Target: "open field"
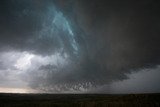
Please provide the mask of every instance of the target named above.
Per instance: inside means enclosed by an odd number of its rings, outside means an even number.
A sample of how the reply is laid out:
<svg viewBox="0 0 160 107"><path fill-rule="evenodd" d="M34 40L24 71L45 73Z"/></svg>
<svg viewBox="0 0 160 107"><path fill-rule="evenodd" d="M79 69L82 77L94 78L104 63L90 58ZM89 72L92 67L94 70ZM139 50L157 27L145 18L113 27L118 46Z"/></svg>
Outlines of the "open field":
<svg viewBox="0 0 160 107"><path fill-rule="evenodd" d="M160 94L114 94L116 95L112 94L5 94L1 93L0 96L0 107L160 107Z"/></svg>

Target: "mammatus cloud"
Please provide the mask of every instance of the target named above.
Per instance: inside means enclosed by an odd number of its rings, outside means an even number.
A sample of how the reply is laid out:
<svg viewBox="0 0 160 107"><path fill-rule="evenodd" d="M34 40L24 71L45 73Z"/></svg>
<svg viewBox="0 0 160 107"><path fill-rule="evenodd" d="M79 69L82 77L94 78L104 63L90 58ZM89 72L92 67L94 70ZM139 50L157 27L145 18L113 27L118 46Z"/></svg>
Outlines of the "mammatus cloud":
<svg viewBox="0 0 160 107"><path fill-rule="evenodd" d="M2 14L0 17L0 35L1 37L0 41L1 59L0 63L1 75L2 78L8 69L10 73L15 70L19 72L19 73L6 74L6 76L19 77L24 81L31 87L38 90L43 90L47 92L71 92L86 91L94 87L112 83L113 81L122 80L129 78L126 74L141 68L146 68L153 67L159 64L160 58L159 38L160 31L158 27L160 23L159 18L159 7L157 2L140 0L142 2L124 2L116 0L110 1L102 0L101 2L97 0L83 0L79 1L71 0L67 1L63 0L42 0L38 1L28 0L29 1L23 0L20 1L16 0L8 0L1 2L0 11Z"/></svg>

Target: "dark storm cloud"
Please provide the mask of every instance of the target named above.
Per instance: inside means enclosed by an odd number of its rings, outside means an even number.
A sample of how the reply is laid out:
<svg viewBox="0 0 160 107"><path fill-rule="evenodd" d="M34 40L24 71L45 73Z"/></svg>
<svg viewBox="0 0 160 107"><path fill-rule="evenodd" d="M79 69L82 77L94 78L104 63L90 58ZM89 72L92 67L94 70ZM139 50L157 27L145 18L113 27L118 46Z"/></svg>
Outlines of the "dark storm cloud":
<svg viewBox="0 0 160 107"><path fill-rule="evenodd" d="M1 45L0 49L2 50L6 50L31 51L36 53L45 54L49 54L51 53L47 50L55 50L56 46L57 48L59 44L55 39L57 39L53 37L53 39L52 39L48 37L44 38L40 38L41 36L45 36L52 35L48 33L50 33L52 28L48 29L44 27L52 27L50 23L51 23L52 19L49 19L53 17L54 13L49 15L49 12L53 10L49 9L50 5L52 5L52 6L54 10L54 5L50 4L49 3L51 2L47 1L43 1L34 0L36 1L30 0L29 1L23 0L22 1L16 0L5 0L7 1L2 1L1 6L1 11L0 24L1 22L0 28L1 36L0 45ZM42 31L45 30L47 31ZM42 33L47 33L45 34Z"/></svg>
<svg viewBox="0 0 160 107"><path fill-rule="evenodd" d="M129 69L135 69L146 66L149 67L155 65L159 63L159 56L160 52L159 43L160 38L159 35L160 31L158 27L160 23L159 18L160 17L159 10L159 2L155 1L146 0L136 1L121 1L115 0L111 1L101 0L102 1L95 0L89 1L91 0L83 0L79 1L75 1L73 6L76 20L81 29L85 32L85 40L87 44L88 54L89 60L86 65L90 65L90 60L93 70L89 70L93 72L94 70L99 72L101 70L108 74L109 74L111 70L111 75L116 78L123 78L124 72L128 72ZM98 70L94 69L98 68Z"/></svg>
<svg viewBox="0 0 160 107"><path fill-rule="evenodd" d="M160 14L160 4L158 1L150 0L131 1L105 0L50 0L46 1L46 0L35 1L31 0L27 1L23 0L20 1L16 0L2 0L0 6L1 15L0 18L0 33L1 37L0 42L0 49L6 51L6 49L10 50L27 51L35 54L47 56L60 52L64 60L65 58L65 53L69 55L66 59L68 62L67 66L49 64L41 65L38 69L29 71L31 80L30 82L32 87L52 87L59 84L59 90L70 90L66 87L72 87L78 84L78 85L72 89L89 88L91 84L95 86L109 83L115 80L122 80L128 78L125 74L137 69L145 67L151 67L160 64L160 50L159 46L160 44L159 40L160 28L160 20L159 22ZM58 15L56 20L60 19L63 24L54 24L53 23L57 13ZM60 26L65 27L61 32ZM69 34L66 33L65 29L68 29ZM75 38L71 37L72 33L74 34ZM41 73L46 75L36 75ZM70 26L66 24L70 22ZM63 84L67 85L62 87ZM62 47L63 51L60 50Z"/></svg>

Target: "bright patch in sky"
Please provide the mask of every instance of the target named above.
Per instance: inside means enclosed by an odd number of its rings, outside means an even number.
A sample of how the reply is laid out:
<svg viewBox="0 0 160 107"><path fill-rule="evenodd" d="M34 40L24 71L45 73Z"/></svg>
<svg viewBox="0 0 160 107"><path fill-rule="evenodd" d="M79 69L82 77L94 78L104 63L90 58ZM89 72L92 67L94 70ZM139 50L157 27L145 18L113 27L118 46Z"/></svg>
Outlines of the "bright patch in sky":
<svg viewBox="0 0 160 107"><path fill-rule="evenodd" d="M31 89L25 88L4 88L0 87L0 93L32 93L36 91Z"/></svg>
<svg viewBox="0 0 160 107"><path fill-rule="evenodd" d="M18 59L17 60L15 66L16 68L20 70L24 70L28 68L31 64L31 59L35 56L33 54L25 53L24 54L24 55Z"/></svg>

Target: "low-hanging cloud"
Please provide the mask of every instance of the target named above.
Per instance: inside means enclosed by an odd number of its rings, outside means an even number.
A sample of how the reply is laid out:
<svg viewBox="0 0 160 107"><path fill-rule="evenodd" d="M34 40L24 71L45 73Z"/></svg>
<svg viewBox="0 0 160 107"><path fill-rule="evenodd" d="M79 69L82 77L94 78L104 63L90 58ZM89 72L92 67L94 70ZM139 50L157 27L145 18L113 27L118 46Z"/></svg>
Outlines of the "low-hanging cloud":
<svg viewBox="0 0 160 107"><path fill-rule="evenodd" d="M0 10L2 14L0 17L0 37L1 35L0 43L0 50L4 52L10 52L14 51L19 52L26 52L29 58L30 64L21 75L25 81L27 81L32 88L44 90L47 92L58 91L56 92L67 91L77 91L79 90L84 91L89 88L111 83L113 81L127 79L126 73L130 73L132 71L140 68L151 67L158 65L160 60L159 36L160 32L159 25L160 24L159 17L159 8L158 3L148 0L149 1L134 2L136 1L128 2L124 2L116 0L111 1L101 0L103 1L95 0L67 0L69 1L61 0L42 0L38 1L28 0L29 1L21 0L22 1L14 0L6 0L1 3ZM10 68L13 69L7 65L4 65L5 61L3 59L0 63L1 64L0 69Z"/></svg>

